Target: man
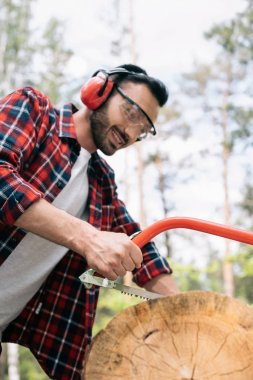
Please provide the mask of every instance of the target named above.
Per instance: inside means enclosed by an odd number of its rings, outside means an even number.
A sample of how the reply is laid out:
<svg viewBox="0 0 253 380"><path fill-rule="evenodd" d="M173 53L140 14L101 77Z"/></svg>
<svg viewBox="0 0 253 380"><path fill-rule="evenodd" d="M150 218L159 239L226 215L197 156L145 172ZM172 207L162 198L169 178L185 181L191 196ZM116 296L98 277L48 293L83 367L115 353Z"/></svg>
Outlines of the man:
<svg viewBox="0 0 253 380"><path fill-rule="evenodd" d="M170 275L171 270L166 261L160 257L154 245L150 242L141 250L127 237L140 229L131 218L124 205L118 198L113 171L97 153L98 149L108 156L142 139L149 133L156 134L154 123L159 109L167 100L167 91L162 82L148 76L144 70L134 65L124 65L111 71L99 70L82 88L82 100L86 107L80 110L69 104L58 110L54 108L47 97L35 89L27 87L12 93L0 101L0 212L0 330L2 342L14 342L28 347L50 378L62 380L80 380L85 349L90 342L98 295L98 288L85 289L78 278L87 268L92 268L105 277L113 280L129 271L134 271L134 281L147 289L165 295L173 294L178 291Z"/></svg>

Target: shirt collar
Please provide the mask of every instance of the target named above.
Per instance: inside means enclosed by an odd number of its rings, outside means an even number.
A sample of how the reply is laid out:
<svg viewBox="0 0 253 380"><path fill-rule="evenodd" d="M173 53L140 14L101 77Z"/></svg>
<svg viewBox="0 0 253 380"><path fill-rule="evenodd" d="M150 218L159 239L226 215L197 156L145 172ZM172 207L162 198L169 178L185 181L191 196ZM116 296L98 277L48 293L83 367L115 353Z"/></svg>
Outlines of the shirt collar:
<svg viewBox="0 0 253 380"><path fill-rule="evenodd" d="M76 132L74 126L73 114L79 110L71 103L67 103L67 104L63 106L60 110L59 132L59 137L63 137L72 138L76 140L77 139Z"/></svg>

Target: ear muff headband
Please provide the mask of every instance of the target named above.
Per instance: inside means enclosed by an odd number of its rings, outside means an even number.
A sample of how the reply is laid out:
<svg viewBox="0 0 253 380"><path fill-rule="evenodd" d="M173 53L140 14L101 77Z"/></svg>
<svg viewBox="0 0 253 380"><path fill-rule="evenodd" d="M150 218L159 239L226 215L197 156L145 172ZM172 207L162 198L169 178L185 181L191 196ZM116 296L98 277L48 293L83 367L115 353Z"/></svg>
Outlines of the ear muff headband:
<svg viewBox="0 0 253 380"><path fill-rule="evenodd" d="M82 86L81 91L81 101L91 110L95 110L101 106L109 97L114 87L114 83L110 77L111 75L118 74L136 74L138 73L131 72L123 68L116 68L109 71L103 70L103 69L96 71L90 79Z"/></svg>

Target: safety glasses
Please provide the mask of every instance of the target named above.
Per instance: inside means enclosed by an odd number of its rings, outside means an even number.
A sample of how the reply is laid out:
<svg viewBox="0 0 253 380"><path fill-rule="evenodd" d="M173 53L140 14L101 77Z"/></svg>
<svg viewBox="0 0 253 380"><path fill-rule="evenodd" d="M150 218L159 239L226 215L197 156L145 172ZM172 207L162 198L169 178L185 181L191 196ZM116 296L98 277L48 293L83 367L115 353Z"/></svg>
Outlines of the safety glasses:
<svg viewBox="0 0 253 380"><path fill-rule="evenodd" d="M138 126L141 127L141 131L139 136L136 141L141 141L147 137L149 133L153 135L156 135L156 131L155 126L154 126L152 121L145 111L135 102L125 94L125 93L119 86L115 86L115 88L118 92L123 98L125 102L121 102L120 109L124 117L127 121L127 122Z"/></svg>

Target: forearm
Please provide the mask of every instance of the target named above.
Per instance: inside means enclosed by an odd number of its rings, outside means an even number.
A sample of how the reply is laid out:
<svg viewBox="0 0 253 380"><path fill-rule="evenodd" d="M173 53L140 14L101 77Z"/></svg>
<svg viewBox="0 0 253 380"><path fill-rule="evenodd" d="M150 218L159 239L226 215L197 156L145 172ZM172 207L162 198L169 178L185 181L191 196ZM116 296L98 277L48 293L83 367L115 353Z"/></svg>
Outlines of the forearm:
<svg viewBox="0 0 253 380"><path fill-rule="evenodd" d="M134 244L126 234L103 231L97 229L88 223L77 218L55 207L43 199L42 199L32 205L16 220L15 225L35 234L40 236L57 244L62 245L86 258L88 267L94 269L105 277L114 280L119 276L124 276L127 271L131 271L141 266L142 258L141 250Z"/></svg>
<svg viewBox="0 0 253 380"><path fill-rule="evenodd" d="M96 229L89 224L73 216L62 210L57 208L45 200L44 199L40 199L32 205L16 220L15 225L35 234L40 236L57 244L62 245L78 253L82 254L85 248L85 242L88 242L95 235Z"/></svg>
<svg viewBox="0 0 253 380"><path fill-rule="evenodd" d="M166 274L162 274L147 282L144 286L146 290L161 294L166 296L173 295L180 293L174 280L172 276L173 275Z"/></svg>

